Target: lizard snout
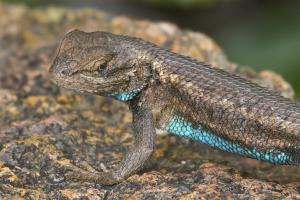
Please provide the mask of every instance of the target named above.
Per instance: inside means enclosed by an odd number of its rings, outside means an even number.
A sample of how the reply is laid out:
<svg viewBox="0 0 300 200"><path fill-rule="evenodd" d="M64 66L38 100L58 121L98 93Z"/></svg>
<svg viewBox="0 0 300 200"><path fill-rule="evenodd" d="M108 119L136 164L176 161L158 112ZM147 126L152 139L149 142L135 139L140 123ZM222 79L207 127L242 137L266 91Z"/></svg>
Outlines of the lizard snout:
<svg viewBox="0 0 300 200"><path fill-rule="evenodd" d="M55 76L61 77L65 77L70 76L79 70L77 68L78 65L76 61L69 61L59 64L55 64L55 61L49 69L49 72Z"/></svg>
<svg viewBox="0 0 300 200"><path fill-rule="evenodd" d="M59 66L52 65L49 69L48 71L53 75L56 76L60 77L65 76L66 76L71 73L69 71L67 68Z"/></svg>

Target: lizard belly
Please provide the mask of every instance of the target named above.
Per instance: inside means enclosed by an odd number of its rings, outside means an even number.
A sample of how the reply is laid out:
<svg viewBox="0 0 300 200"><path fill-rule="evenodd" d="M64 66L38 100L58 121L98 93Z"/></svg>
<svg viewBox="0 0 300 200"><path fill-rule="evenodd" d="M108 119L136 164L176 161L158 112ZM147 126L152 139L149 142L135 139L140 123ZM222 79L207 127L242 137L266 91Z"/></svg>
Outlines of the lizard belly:
<svg viewBox="0 0 300 200"><path fill-rule="evenodd" d="M201 142L210 146L218 148L225 151L238 154L244 156L254 158L260 160L267 161L274 164L287 164L292 160L291 156L284 152L275 149L271 152L264 152L260 151L254 147L244 147L240 144L238 144L225 138L221 137L217 135L212 132L206 131L200 126L194 127L192 123L179 116L174 116L167 122L166 129L170 133L197 141Z"/></svg>

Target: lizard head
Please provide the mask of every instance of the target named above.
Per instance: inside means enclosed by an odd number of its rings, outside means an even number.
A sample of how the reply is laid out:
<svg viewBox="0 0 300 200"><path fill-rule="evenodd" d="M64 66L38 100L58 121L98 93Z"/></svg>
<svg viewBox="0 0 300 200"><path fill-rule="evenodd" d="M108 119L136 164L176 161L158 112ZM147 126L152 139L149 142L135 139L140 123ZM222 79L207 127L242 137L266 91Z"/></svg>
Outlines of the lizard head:
<svg viewBox="0 0 300 200"><path fill-rule="evenodd" d="M120 100L128 100L128 98L141 89L141 87L145 85L145 70L138 65L137 65L130 48L122 48L124 45L124 41L118 38L123 37L106 32L92 32L88 33L78 30L74 30L67 33L64 37L60 45L57 56L55 58L52 65L49 70L53 81L60 86L82 93L87 93L101 95L113 96L117 97L121 95Z"/></svg>

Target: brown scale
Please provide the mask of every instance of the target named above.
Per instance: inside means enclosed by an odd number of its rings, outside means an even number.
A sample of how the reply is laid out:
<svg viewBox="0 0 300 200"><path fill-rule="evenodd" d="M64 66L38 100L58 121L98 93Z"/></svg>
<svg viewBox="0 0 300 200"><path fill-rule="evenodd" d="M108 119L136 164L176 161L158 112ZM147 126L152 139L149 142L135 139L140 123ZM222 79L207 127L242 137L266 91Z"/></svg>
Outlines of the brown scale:
<svg viewBox="0 0 300 200"><path fill-rule="evenodd" d="M73 172L73 177L105 184L114 184L123 180L140 169L150 157L154 147L155 129L165 129L171 118L177 115L192 123L195 128L202 128L234 144L238 144L245 149L255 150L261 153L272 153L265 155L273 157L277 155L285 156L284 160L280 157L276 157L283 164L300 164L300 105L289 99L285 98L243 78L219 69L213 68L206 64L187 57L170 52L148 42L132 37L117 35L105 32L95 32L87 33L77 30L73 30L64 37L57 55L49 71L54 82L61 86L78 92L99 95L108 95L121 94L133 92L135 96L127 101L132 111L133 121L134 144L114 171L106 172L87 171L74 167L67 168Z"/></svg>

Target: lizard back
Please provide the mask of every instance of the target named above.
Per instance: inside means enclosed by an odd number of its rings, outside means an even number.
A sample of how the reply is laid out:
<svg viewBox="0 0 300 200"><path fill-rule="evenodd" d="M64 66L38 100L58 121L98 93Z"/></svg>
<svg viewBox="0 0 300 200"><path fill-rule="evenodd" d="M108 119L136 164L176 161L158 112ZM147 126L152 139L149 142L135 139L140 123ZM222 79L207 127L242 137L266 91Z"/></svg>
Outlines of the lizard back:
<svg viewBox="0 0 300 200"><path fill-rule="evenodd" d="M228 151L240 154L262 160L266 160L276 164L298 164L299 160L300 136L300 105L250 81L238 76L186 57L168 51L160 50L156 57L153 68L158 72L161 83L169 86L176 102L175 115L170 121L167 128L170 132L197 140L222 149ZM174 128L176 126L182 127L179 129Z"/></svg>

